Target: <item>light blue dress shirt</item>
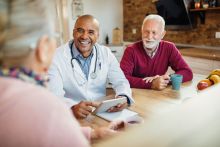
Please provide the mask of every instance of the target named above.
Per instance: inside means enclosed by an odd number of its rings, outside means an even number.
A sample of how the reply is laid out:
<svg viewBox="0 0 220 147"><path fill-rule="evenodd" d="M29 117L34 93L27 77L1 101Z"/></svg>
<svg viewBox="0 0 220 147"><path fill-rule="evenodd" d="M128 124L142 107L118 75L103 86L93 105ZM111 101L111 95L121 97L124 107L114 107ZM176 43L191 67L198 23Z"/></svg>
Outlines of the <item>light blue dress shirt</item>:
<svg viewBox="0 0 220 147"><path fill-rule="evenodd" d="M93 56L93 50L91 53L87 58L84 58L81 53L77 50L75 46L73 46L73 54L80 66L82 70L85 75L87 80L88 80L89 73L91 61Z"/></svg>

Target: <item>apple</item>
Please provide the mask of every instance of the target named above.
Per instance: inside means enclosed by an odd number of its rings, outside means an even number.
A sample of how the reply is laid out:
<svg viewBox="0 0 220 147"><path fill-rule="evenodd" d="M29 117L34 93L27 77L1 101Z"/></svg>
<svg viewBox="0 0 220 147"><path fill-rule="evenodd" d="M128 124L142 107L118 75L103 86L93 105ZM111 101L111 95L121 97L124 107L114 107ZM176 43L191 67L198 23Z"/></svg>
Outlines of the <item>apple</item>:
<svg viewBox="0 0 220 147"><path fill-rule="evenodd" d="M198 83L197 86L198 90L202 90L210 86L209 85L207 82L202 81Z"/></svg>

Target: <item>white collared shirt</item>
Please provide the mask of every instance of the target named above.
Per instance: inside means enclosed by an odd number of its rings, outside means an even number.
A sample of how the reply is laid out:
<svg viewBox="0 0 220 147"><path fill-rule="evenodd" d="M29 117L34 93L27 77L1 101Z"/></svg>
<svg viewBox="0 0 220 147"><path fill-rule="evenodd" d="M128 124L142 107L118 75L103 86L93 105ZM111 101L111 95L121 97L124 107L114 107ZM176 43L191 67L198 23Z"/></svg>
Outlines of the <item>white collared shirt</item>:
<svg viewBox="0 0 220 147"><path fill-rule="evenodd" d="M156 48L154 50L150 50L145 47L144 48L147 54L150 58L153 58L156 53L159 46L159 43Z"/></svg>

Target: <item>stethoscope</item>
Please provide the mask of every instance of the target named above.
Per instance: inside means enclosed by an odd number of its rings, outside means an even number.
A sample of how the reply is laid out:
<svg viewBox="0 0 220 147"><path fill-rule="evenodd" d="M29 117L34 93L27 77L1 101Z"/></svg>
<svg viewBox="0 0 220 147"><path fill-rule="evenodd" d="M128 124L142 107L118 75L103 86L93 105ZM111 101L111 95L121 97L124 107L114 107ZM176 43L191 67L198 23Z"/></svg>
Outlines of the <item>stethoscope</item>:
<svg viewBox="0 0 220 147"><path fill-rule="evenodd" d="M79 65L80 63L79 59L78 59L74 57L72 49L74 43L73 41L70 45L71 59L71 65L73 70L74 68L73 60L76 60L78 63ZM96 71L97 61L98 56L97 55L97 48L94 44L95 48L96 52L95 50L96 53L95 66L93 71L90 75L91 78L94 79L97 77Z"/></svg>

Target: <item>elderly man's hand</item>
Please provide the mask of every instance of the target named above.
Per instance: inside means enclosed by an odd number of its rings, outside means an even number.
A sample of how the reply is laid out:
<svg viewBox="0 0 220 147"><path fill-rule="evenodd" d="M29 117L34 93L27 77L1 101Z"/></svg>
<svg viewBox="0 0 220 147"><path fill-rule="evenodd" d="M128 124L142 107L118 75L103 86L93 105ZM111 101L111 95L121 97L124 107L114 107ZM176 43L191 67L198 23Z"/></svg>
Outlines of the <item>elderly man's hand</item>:
<svg viewBox="0 0 220 147"><path fill-rule="evenodd" d="M169 83L170 77L167 75L163 75L161 76L160 76L153 80L152 83L151 88L157 90L162 90L166 88Z"/></svg>
<svg viewBox="0 0 220 147"><path fill-rule="evenodd" d="M147 84L149 82L150 83L155 79L161 76L157 75L156 76L148 77L143 78L143 79Z"/></svg>
<svg viewBox="0 0 220 147"><path fill-rule="evenodd" d="M85 101L81 101L79 104L75 105L71 108L73 112L73 114L74 114L76 118L85 118L90 114L91 114L94 106L96 109L99 105L100 104L96 102L95 104L95 102Z"/></svg>

